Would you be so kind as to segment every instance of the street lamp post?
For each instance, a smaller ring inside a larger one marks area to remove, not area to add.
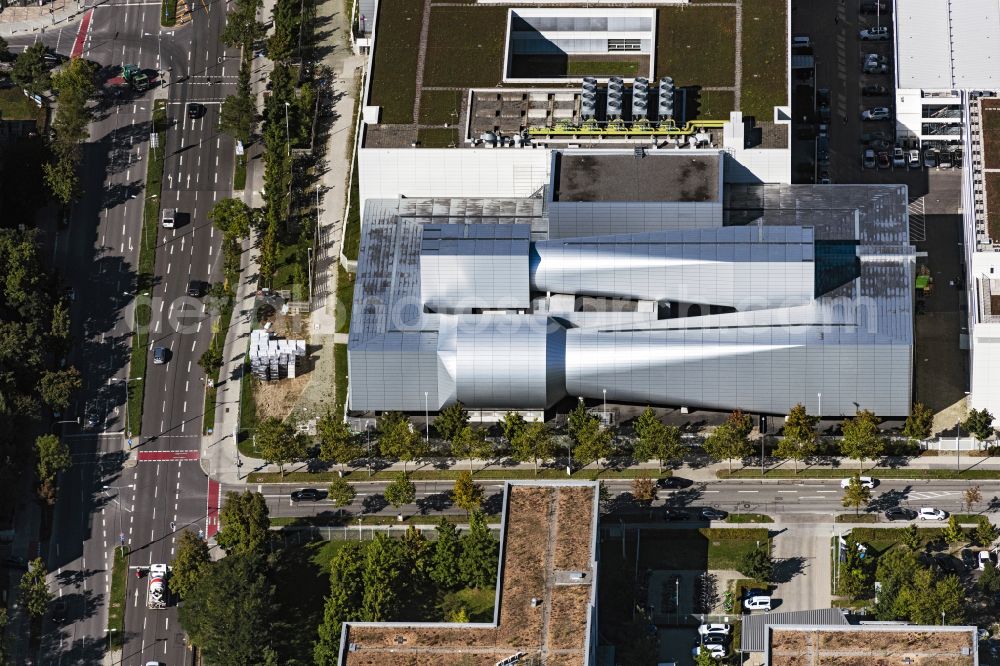
[[[817,416],[821,418],[822,416],[822,393],[818,391],[817,395],[818,399],[818,412]]]
[[[606,426],[608,423],[608,419],[606,405],[606,389],[602,389],[603,403],[603,412],[602,417]]]
[[[425,400],[425,443],[429,443],[429,421],[428,398],[428,392],[426,391],[424,392]]]
[[[367,450],[366,461],[367,465],[368,477],[370,478],[372,474],[371,465],[371,457],[370,434],[370,421],[366,420],[365,424],[366,434],[366,446]]]

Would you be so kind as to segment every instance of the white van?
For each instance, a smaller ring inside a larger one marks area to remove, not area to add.
[[[174,228],[176,223],[176,209],[170,208],[163,209],[161,219],[161,226],[165,228]]]
[[[759,610],[770,611],[772,606],[771,603],[771,598],[767,596],[752,596],[744,599],[744,607],[748,610]]]

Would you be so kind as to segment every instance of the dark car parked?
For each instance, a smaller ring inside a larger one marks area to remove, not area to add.
[[[889,94],[889,92],[885,85],[871,84],[862,87],[861,92],[862,96],[885,96]]]
[[[679,509],[667,508],[664,512],[664,519],[668,521],[685,521],[691,519],[691,515],[686,511]]]
[[[657,480],[657,486],[662,489],[681,489],[686,488],[692,485],[693,481],[692,480],[680,477],[673,476],[669,477],[661,478]]]
[[[707,507],[701,510],[701,517],[707,520],[724,520],[729,514],[725,511],[711,507]]]
[[[322,498],[322,494],[320,490],[313,488],[306,488],[291,492],[291,497],[292,501],[317,501]]]
[[[900,520],[915,520],[917,517],[917,512],[911,509],[905,507],[895,506],[897,507],[892,507],[885,512],[885,516],[889,521]]]

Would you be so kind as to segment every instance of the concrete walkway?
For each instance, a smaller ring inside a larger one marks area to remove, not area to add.
[[[43,32],[48,29],[62,27],[66,24],[76,22],[86,10],[104,2],[78,2],[74,0],[60,0],[42,7],[35,6],[27,7],[9,7],[0,13],[0,37],[9,37],[26,33]]]

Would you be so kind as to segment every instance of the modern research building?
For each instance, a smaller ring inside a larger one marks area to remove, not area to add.
[[[861,407],[885,416],[907,414],[911,404],[914,251],[909,241],[905,186],[791,186],[787,0],[763,1],[754,11],[667,2],[623,2],[614,8],[522,7],[517,3],[477,2],[459,5],[380,0],[367,17],[373,32],[363,43],[370,49],[354,172],[361,212],[356,280],[348,347],[351,412],[434,411],[459,400],[473,410],[546,410],[577,397],[628,403],[783,414],[798,402],[824,415],[852,414]],[[717,36],[741,29],[742,68],[731,66]],[[687,55],[711,53],[717,72],[694,66]]]

